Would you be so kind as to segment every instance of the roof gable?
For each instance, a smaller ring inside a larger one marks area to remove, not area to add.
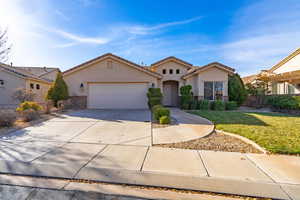
[[[213,62],[201,67],[195,68],[188,73],[182,77],[182,78],[186,79],[192,76],[207,70],[211,68],[215,67],[221,70],[225,71],[229,73],[234,73],[235,70],[232,68],[217,62]]]
[[[110,53],[106,53],[108,54],[105,54],[95,58],[83,63],[63,72],[63,76],[67,76],[75,72],[79,71],[96,63],[108,58],[125,64],[135,69],[145,73],[151,76],[153,76],[157,78],[161,78],[163,77],[159,74],[150,70],[146,69],[146,68],[139,65],[130,61],[115,55]]]
[[[155,68],[167,62],[175,62],[180,64],[188,68],[191,68],[193,65],[187,62],[173,56],[169,56],[171,57],[167,57],[152,64],[151,65],[152,68]]]
[[[274,71],[282,66],[298,55],[300,55],[300,48],[298,49],[283,59],[278,63],[272,67],[269,71],[270,72],[274,72]]]

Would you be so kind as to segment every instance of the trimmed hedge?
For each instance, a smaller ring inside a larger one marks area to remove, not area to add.
[[[170,120],[171,121],[169,116],[161,116],[159,120],[160,124],[170,124]]]
[[[279,109],[284,109],[293,110],[300,109],[300,97],[295,97],[288,95],[282,95],[278,96],[268,96],[266,99],[266,103],[274,108]]]
[[[211,108],[212,110],[223,111],[225,110],[225,102],[220,100],[215,100],[217,101],[212,101],[211,104]]]
[[[163,107],[160,107],[156,108],[153,112],[155,120],[159,121],[159,120],[162,116],[166,116],[170,117],[170,110],[167,108]]]
[[[151,108],[156,105],[160,105],[161,104],[163,95],[162,94],[160,88],[149,88],[148,91],[147,95],[148,99],[148,104],[149,108]]]
[[[198,102],[197,109],[204,110],[209,110],[210,106],[210,102],[207,100],[199,100]]]
[[[227,110],[236,110],[238,107],[237,102],[233,101],[227,101],[229,102],[225,102],[226,111]]]

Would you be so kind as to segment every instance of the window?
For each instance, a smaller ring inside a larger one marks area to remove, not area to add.
[[[173,69],[170,69],[169,72],[169,74],[173,74]]]
[[[166,69],[163,69],[162,72],[164,74],[166,74]]]
[[[272,94],[277,94],[278,86],[276,82],[273,82],[272,85]]]
[[[40,85],[38,84],[36,84],[36,89],[39,90],[40,89]]]
[[[30,88],[33,89],[34,89],[34,84],[32,83],[30,83]]]
[[[3,86],[4,84],[4,80],[0,80],[0,86]]]
[[[176,69],[176,74],[180,74],[180,69]]]
[[[294,85],[290,84],[288,84],[288,94],[294,94],[295,93],[295,89]]]
[[[223,98],[223,82],[217,81],[216,82],[210,81],[205,81],[204,84],[204,99],[209,100],[222,100]]]

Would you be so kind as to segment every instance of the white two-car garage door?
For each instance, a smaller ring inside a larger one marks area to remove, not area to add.
[[[143,109],[147,108],[147,96],[146,96],[148,88],[148,83],[89,83],[88,100],[88,108],[95,109]]]

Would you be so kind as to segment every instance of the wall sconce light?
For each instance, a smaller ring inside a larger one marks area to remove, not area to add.
[[[154,82],[153,84],[152,82],[151,87],[154,88],[155,86]]]
[[[80,89],[84,89],[84,84],[82,82],[80,85]]]

